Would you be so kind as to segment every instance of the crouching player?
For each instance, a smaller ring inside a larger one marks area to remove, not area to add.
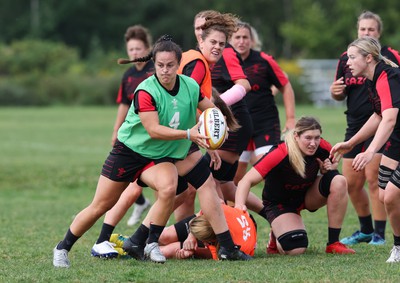
[[[300,214],[301,209],[306,209],[313,212],[327,204],[328,226],[328,240],[325,253],[346,254],[352,254],[356,252],[338,241],[347,206],[347,181],[336,169],[338,164],[329,160],[331,145],[320,137],[322,132],[319,122],[314,117],[303,117],[296,124],[295,129],[287,134],[284,142],[273,148],[258,161],[254,166],[243,178],[238,185],[235,198],[235,207],[247,211],[245,204],[250,188],[261,182],[265,181],[262,197],[264,206],[263,213],[270,224],[273,232],[270,236],[270,242],[267,249],[267,253],[278,253],[292,255],[301,254],[305,252],[308,246],[308,239],[304,224]]]

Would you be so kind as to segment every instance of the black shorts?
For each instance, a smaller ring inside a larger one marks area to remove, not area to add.
[[[241,127],[237,131],[233,132],[229,131],[227,140],[223,144],[220,149],[225,151],[234,152],[240,155],[247,147],[247,145],[253,133],[253,126],[251,118],[249,113],[247,109],[245,110],[241,110],[234,114],[234,115],[238,122]]]
[[[140,174],[148,168],[162,162],[168,162],[175,163],[175,159],[171,158],[151,159],[145,157],[135,152],[129,148],[124,144],[117,140],[112,150],[103,165],[101,175],[111,180],[118,182],[132,182],[139,178]]]
[[[281,140],[281,133],[279,119],[278,121],[272,124],[268,127],[265,127],[261,129],[256,128],[256,127],[253,123],[254,131],[252,139],[255,147],[255,148],[259,148],[265,146],[278,144]]]
[[[396,138],[393,138],[393,133],[392,135],[389,139],[385,144],[383,148],[383,155],[392,159],[396,160],[400,160],[400,141],[396,140]]]
[[[190,147],[187,155],[189,155],[195,152],[200,150],[199,146],[194,142],[193,141]]]
[[[270,224],[279,216],[288,213],[294,213],[300,215],[300,211],[304,209],[304,200],[301,202],[297,204],[289,204],[275,203],[265,200],[263,200],[263,204],[264,206],[262,210],[263,217],[265,217]]]

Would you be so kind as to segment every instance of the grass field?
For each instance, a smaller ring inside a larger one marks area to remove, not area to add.
[[[99,260],[90,256],[90,250],[99,233],[102,221],[98,221],[77,243],[70,253],[71,269],[55,269],[52,265],[52,250],[57,242],[62,239],[75,214],[91,201],[102,164],[110,149],[111,132],[116,112],[116,107],[56,107],[52,108],[0,108],[0,217],[1,221],[0,246],[0,282],[217,282],[399,282],[400,266],[386,263],[393,241],[389,224],[386,236],[388,241],[387,245],[376,247],[364,244],[355,247],[357,254],[344,256],[327,255],[324,251],[327,234],[326,209],[321,209],[315,213],[303,213],[310,240],[310,247],[306,254],[294,257],[265,255],[265,250],[269,229],[266,221],[256,216],[259,228],[258,248],[254,260],[250,262],[217,262],[209,260],[188,260],[184,261],[170,260],[164,265],[128,260]],[[319,109],[298,106],[297,115],[313,115],[319,117],[323,126],[323,136],[332,143],[342,140],[345,126],[344,109],[340,108],[333,109],[329,108]],[[346,237],[358,228],[358,220],[350,204],[341,235]],[[124,234],[131,234],[135,228],[127,227],[125,217],[115,231]],[[153,192],[147,188],[144,192],[148,198],[153,198]],[[259,195],[262,188],[258,187],[252,190]]]

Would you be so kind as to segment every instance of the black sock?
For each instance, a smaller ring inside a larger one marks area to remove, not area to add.
[[[328,245],[329,245],[338,241],[339,241],[339,237],[341,230],[341,228],[334,228],[328,227]]]
[[[374,232],[373,226],[372,224],[372,220],[371,213],[370,215],[363,217],[358,217],[359,219],[360,227],[360,231],[365,234],[370,234]]]
[[[105,241],[109,241],[110,238],[112,233],[113,233],[115,226],[110,225],[105,223],[103,223],[102,229],[98,239],[96,243],[97,244],[98,244]]]
[[[374,221],[375,227],[375,233],[379,235],[384,239],[385,239],[385,235],[386,221],[384,220],[376,220]]]
[[[68,251],[70,251],[72,247],[75,243],[80,237],[76,236],[68,229],[68,230],[63,240],[57,245],[57,249],[64,249]]]
[[[400,236],[397,236],[393,235],[394,241],[394,245],[396,246],[400,246]]]
[[[161,234],[165,227],[166,226],[161,226],[153,224],[150,224],[149,235],[148,243],[158,242],[158,240]]]
[[[131,242],[144,246],[148,237],[149,237],[149,227],[148,229],[145,225],[141,224],[136,231],[130,238]]]
[[[145,199],[143,195],[144,194],[140,194],[140,195],[136,201],[134,202],[139,205],[143,205],[145,203]]]
[[[218,241],[221,247],[225,247],[228,250],[233,250],[235,245],[232,238],[229,230],[226,230],[228,231],[218,234],[216,234],[217,241]]]

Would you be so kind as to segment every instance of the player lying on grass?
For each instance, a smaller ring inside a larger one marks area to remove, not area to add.
[[[166,258],[175,258],[179,259],[194,258],[211,259],[218,260],[217,252],[219,247],[215,234],[210,224],[201,212],[180,221],[173,225],[165,228],[159,239],[160,249]],[[235,243],[240,246],[241,251],[248,255],[253,256],[256,247],[257,239],[256,225],[254,220],[247,212],[222,204],[222,206],[229,230]],[[127,254],[122,250],[123,243],[127,238],[117,234],[113,234],[109,241],[115,244],[114,248],[119,252],[119,254],[124,256]]]

